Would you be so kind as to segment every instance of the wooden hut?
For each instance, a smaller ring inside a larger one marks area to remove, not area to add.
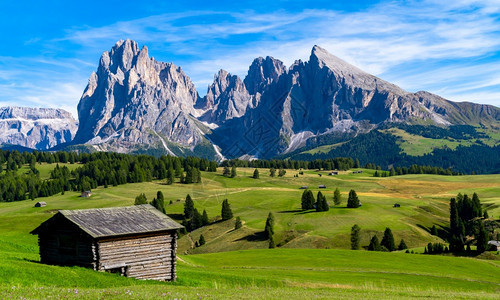
[[[30,233],[38,236],[41,262],[47,264],[84,266],[95,270],[111,272],[140,279],[150,279],[166,281],[172,281],[176,279],[176,263],[177,229],[183,227],[150,205],[147,204],[127,207],[74,210],[61,210]]]
[[[326,188],[326,185],[319,185],[318,188],[322,189]]]
[[[46,202],[42,201],[37,202],[34,206],[35,207],[45,207],[47,205]]]
[[[91,191],[85,191],[81,193],[80,197],[88,198],[92,196],[92,195]]]

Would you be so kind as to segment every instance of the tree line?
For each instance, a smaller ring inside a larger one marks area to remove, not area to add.
[[[64,152],[46,153],[47,152],[20,153],[16,151],[0,151],[0,161],[4,161],[6,170],[0,173],[0,201],[16,201],[49,196],[67,191],[84,191],[93,189],[99,186],[107,187],[111,185],[115,186],[128,183],[145,182],[155,180],[164,180],[168,184],[173,184],[176,179],[185,184],[197,183],[201,181],[201,171],[216,172],[218,163],[203,158],[191,157],[184,158],[180,157],[162,156],[158,158],[146,155],[133,155],[108,152],[98,152],[90,154],[84,153],[80,154]],[[57,164],[51,172],[49,181],[40,178],[36,165],[43,162],[49,163],[77,163],[82,165],[72,171],[65,166],[61,167]],[[29,164],[29,171],[22,173],[17,170],[25,164]]]

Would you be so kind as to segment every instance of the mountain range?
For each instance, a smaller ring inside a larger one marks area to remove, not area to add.
[[[3,142],[39,149],[46,149],[60,143],[67,145],[86,145],[86,149],[135,153],[165,154],[186,156],[194,155],[221,160],[228,158],[271,158],[299,152],[322,144],[317,141],[325,140],[345,142],[357,136],[376,130],[387,129],[391,124],[428,125],[445,128],[455,125],[469,125],[479,128],[498,128],[500,121],[500,109],[494,106],[450,101],[428,92],[410,93],[395,85],[367,73],[331,54],[319,46],[313,46],[308,62],[297,60],[288,68],[279,60],[272,57],[256,58],[252,63],[244,79],[223,70],[217,72],[204,97],[200,97],[192,81],[182,68],[171,63],[160,62],[151,57],[146,46],[140,48],[133,40],[123,40],[116,43],[112,49],[103,53],[96,71],[92,73],[78,105],[78,123],[60,110],[54,110],[53,115],[66,122],[64,126],[60,123],[51,131],[40,122],[31,123],[32,131],[20,130],[9,122],[18,117],[1,113],[1,125],[10,130],[1,137]],[[40,111],[40,117],[50,111]]]

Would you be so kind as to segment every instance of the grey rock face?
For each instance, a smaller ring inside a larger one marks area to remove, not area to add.
[[[78,105],[80,124],[74,142],[98,145],[100,149],[127,152],[136,145],[140,144],[144,145],[161,144],[170,153],[166,141],[177,143],[184,146],[193,146],[202,141],[202,136],[191,115],[194,111],[194,106],[199,97],[195,88],[189,77],[178,67],[171,63],[159,62],[149,57],[147,46],[139,50],[137,43],[131,40],[120,41],[109,51],[102,54],[97,72],[91,75],[87,86]]]
[[[214,134],[214,140],[224,149],[229,149],[222,153],[232,158],[250,154],[255,157],[269,158],[276,155],[292,151],[305,145],[308,138],[326,133],[339,132],[351,133],[367,132],[382,123],[391,122],[429,122],[440,125],[461,124],[478,124],[481,119],[500,121],[500,109],[492,106],[452,102],[426,92],[412,93],[407,92],[397,86],[367,73],[330,54],[320,47],[314,45],[308,62],[296,61],[286,72],[281,69],[280,64],[270,59],[256,59],[250,68],[248,75],[244,81],[249,92],[258,94],[262,93],[255,108],[248,110],[244,116],[218,128]],[[277,67],[268,72],[264,65]],[[230,137],[244,137],[236,141]]]
[[[238,118],[244,115],[247,109],[253,107],[252,98],[248,92],[243,82],[238,76],[229,74],[226,70],[220,70],[214,77],[214,83],[208,87],[208,91],[204,99],[203,109],[207,110],[205,114],[199,119],[212,123],[220,124],[227,120],[234,118]]]
[[[171,145],[178,145],[190,150],[198,148],[205,152],[210,148],[221,157],[251,157],[268,158],[300,148],[312,137],[330,133],[344,133],[351,137],[358,133],[367,132],[384,123],[391,122],[450,124],[478,124],[484,120],[500,122],[500,109],[492,106],[452,102],[426,92],[410,93],[397,86],[367,73],[330,54],[320,47],[314,45],[308,62],[297,61],[287,69],[282,62],[271,57],[258,58],[253,61],[244,80],[223,70],[217,73],[205,96],[200,98],[191,81],[181,68],[171,63],[162,63],[150,58],[146,46],[140,50],[135,41],[120,41],[109,51],[103,53],[97,71],[93,73],[78,105],[80,123],[73,144],[83,143],[95,145],[97,149],[124,152],[130,152],[138,146],[160,145],[167,152],[182,155],[183,150],[171,151]]]
[[[69,142],[73,139],[77,129],[78,123],[69,112],[61,109],[41,108],[13,107],[4,107],[0,109],[0,144],[11,144],[39,150],[46,150],[59,144]]]

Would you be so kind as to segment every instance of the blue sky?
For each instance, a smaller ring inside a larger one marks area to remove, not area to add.
[[[76,115],[76,106],[92,71],[96,69],[101,53],[110,49],[120,39],[134,39],[142,46],[147,45],[151,56],[160,61],[171,62],[182,67],[196,85],[200,95],[204,95],[216,72],[222,68],[243,78],[254,58],[269,55],[282,60],[289,66],[296,59],[307,60],[312,47],[316,44],[364,70],[396,84],[409,91],[427,90],[454,101],[469,101],[500,106],[500,0],[474,1],[470,0],[444,1],[354,1],[350,4],[342,3],[346,1],[218,1],[211,3],[204,1],[141,1],[61,1],[3,1],[0,13],[0,106],[8,105],[64,108]]]

